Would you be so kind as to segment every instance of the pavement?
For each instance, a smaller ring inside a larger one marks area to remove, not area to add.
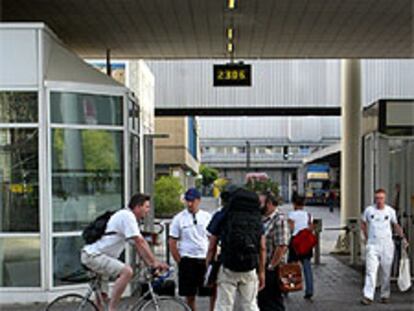
[[[375,311],[414,311],[414,290],[412,289],[404,293],[399,292],[394,283],[392,285],[391,303],[386,305],[376,302],[369,306],[360,305],[361,291],[363,284],[363,275],[360,270],[354,268],[347,265],[347,258],[331,255],[330,252],[334,246],[339,232],[330,230],[322,233],[321,238],[322,242],[321,247],[321,264],[313,267],[315,294],[313,302],[309,302],[303,299],[303,292],[291,293],[285,300],[287,311]],[[337,208],[332,214],[326,207],[307,207],[307,210],[311,212],[315,218],[322,218],[324,223],[324,227],[335,228],[339,227],[339,212]],[[44,305],[33,305],[25,306],[21,305],[5,306],[0,305],[0,311],[39,311],[44,310]],[[216,202],[212,199],[204,200],[202,208],[209,211],[214,211],[216,207]],[[208,298],[198,298],[198,311],[208,311]],[[123,299],[121,310],[125,310],[134,298]],[[291,209],[291,205],[284,205],[280,208],[286,212]],[[236,307],[235,310],[239,311],[240,309]]]

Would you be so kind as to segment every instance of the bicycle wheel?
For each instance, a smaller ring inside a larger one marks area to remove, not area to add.
[[[156,303],[155,305],[153,300],[146,301],[146,302],[137,306],[138,307],[131,310],[132,311],[191,311],[191,310],[188,305],[179,299],[172,297],[157,297],[157,305]]]
[[[76,294],[67,294],[57,298],[53,301],[47,306],[46,311],[99,311],[96,305],[91,301],[80,295]]]

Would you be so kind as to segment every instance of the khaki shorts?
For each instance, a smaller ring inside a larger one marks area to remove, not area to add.
[[[114,278],[118,277],[121,272],[126,265],[119,260],[104,254],[100,253],[94,254],[90,254],[85,251],[82,251],[81,256],[81,262],[87,267],[91,270],[101,275],[105,278]]]

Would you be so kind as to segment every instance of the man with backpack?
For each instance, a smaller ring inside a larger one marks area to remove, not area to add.
[[[133,274],[132,267],[117,259],[125,248],[125,242],[129,240],[133,242],[137,252],[143,259],[145,263],[155,269],[166,270],[169,266],[157,260],[153,254],[147,242],[141,235],[138,224],[138,220],[143,219],[148,213],[150,209],[150,196],[139,193],[132,196],[127,207],[115,212],[107,212],[99,217],[84,230],[83,235],[86,242],[91,244],[85,245],[81,252],[81,262],[88,268],[106,278],[114,277],[116,279],[109,304],[109,311],[115,311],[120,298]]]
[[[208,259],[214,258],[219,240],[221,244],[221,252],[220,259],[222,265],[220,269],[217,281],[218,286],[217,291],[217,298],[215,306],[215,311],[229,311],[233,310],[236,292],[239,293],[239,304],[242,309],[248,311],[257,311],[257,293],[264,287],[265,277],[264,267],[266,254],[264,233],[261,218],[259,198],[256,193],[247,190],[243,188],[237,188],[230,193],[228,205],[215,217],[214,222],[210,223],[208,229],[210,233]]]

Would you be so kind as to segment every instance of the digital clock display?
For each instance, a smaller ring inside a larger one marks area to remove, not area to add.
[[[251,86],[251,65],[245,64],[229,63],[231,64],[219,65],[213,65],[214,82],[213,86]]]

